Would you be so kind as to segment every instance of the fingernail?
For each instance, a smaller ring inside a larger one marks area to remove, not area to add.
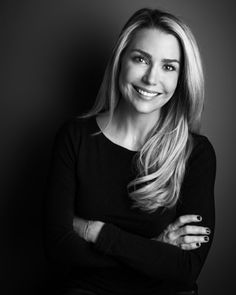
[[[203,218],[199,215],[198,214],[197,218],[200,222],[202,219]]]
[[[200,247],[201,244],[200,243],[196,243],[196,246],[199,247]]]
[[[209,241],[209,237],[205,236],[204,239],[205,241]]]
[[[208,234],[212,233],[211,232],[209,228],[206,228],[206,233]]]

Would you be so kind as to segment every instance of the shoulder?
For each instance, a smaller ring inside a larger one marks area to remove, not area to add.
[[[71,117],[63,122],[58,129],[57,134],[60,135],[65,136],[65,135],[69,136],[73,139],[74,137],[74,139],[81,136],[82,133],[86,132],[90,133],[90,131],[93,132],[94,127],[93,120],[94,122],[94,117]]]
[[[209,139],[205,136],[199,134],[191,133],[192,145],[192,150],[188,160],[187,167],[188,168],[193,167],[200,170],[204,169],[210,169],[214,171],[216,168],[216,155],[215,150],[212,144]]]
[[[65,146],[69,148],[77,150],[83,137],[94,132],[95,126],[93,121],[94,117],[85,118],[79,117],[71,117],[66,120],[62,123],[61,124],[57,130],[55,137],[54,143],[54,147],[60,147]]]
[[[191,132],[192,144],[193,146],[192,151],[190,156],[190,160],[191,158],[193,159],[200,156],[201,155],[206,157],[206,156],[211,158],[215,160],[216,156],[215,150],[212,144],[208,138],[206,136],[198,134],[192,133]]]

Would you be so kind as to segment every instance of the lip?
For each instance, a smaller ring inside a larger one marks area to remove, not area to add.
[[[134,85],[132,86],[136,89],[140,89],[145,92],[152,94],[156,94],[156,95],[160,93],[157,91],[149,90],[145,88],[138,86]]]
[[[141,96],[146,98],[151,99],[161,94],[160,92],[148,90],[148,89],[134,85],[133,86],[134,90]],[[147,93],[148,95],[143,94],[145,93],[140,93],[139,89],[140,90],[143,92]]]

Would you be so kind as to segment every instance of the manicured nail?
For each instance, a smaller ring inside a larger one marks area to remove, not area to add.
[[[201,244],[200,243],[196,243],[196,246],[199,247],[200,247]]]
[[[198,214],[197,218],[200,222],[202,219],[203,218],[199,215]]]
[[[209,237],[205,236],[204,239],[205,241],[209,241]]]
[[[211,232],[209,228],[206,228],[206,233],[208,234],[212,233]]]

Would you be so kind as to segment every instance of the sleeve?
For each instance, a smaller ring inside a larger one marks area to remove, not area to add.
[[[190,285],[194,284],[203,265],[210,247],[210,242],[203,245],[198,249],[189,251],[183,250],[175,246],[145,238],[122,230],[111,224],[106,224],[102,229],[95,244],[96,249],[121,261],[128,266],[150,277],[166,280],[172,280],[179,284]],[[203,224],[210,227],[214,232],[214,192],[215,170],[216,162],[215,153],[213,148],[207,139],[204,139],[192,153],[189,166],[182,189],[182,197],[177,212],[176,218],[183,214],[200,214],[203,218]]]
[[[95,268],[108,267],[113,267],[118,263],[110,257],[105,257],[98,253],[83,239],[73,230],[74,204],[74,200],[76,192],[76,176],[75,169],[80,137],[79,128],[74,120],[68,120],[59,130],[54,141],[51,166],[47,184],[44,215],[44,237],[45,253],[48,259],[54,262],[61,263],[75,267],[91,267]]]

